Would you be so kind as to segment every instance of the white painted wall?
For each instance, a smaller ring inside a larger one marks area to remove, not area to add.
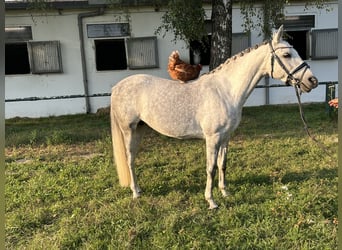
[[[60,40],[63,73],[36,75],[38,74],[12,75],[5,76],[5,98],[10,99],[32,97],[45,97],[84,94],[82,79],[82,75],[80,55],[80,48],[77,25],[77,15],[72,13],[65,15],[60,15],[57,13],[49,13],[46,15],[32,17],[22,13],[14,14],[6,13],[5,22],[7,26],[31,25],[33,40],[37,41]],[[6,102],[6,118],[18,116],[23,117],[31,117],[50,116],[68,114],[81,113],[85,113],[85,101],[82,99],[70,99],[47,101],[15,102]]]
[[[35,75],[31,74],[6,76],[6,99],[11,99],[29,97],[42,97],[72,95],[84,95],[84,89],[82,79],[81,57],[77,21],[77,15],[80,11],[62,11],[62,13],[52,12],[42,16],[36,16],[32,19],[30,15],[23,12],[7,12],[5,20],[6,26],[25,25],[32,25],[33,40],[59,40],[61,44],[62,61],[64,73],[58,74]],[[158,51],[160,68],[155,69],[133,70],[96,71],[95,62],[94,39],[86,37],[86,24],[117,22],[120,14],[106,10],[104,15],[95,17],[85,18],[83,24],[89,85],[89,94],[110,93],[111,87],[126,76],[139,73],[145,73],[168,78],[167,67],[168,57],[172,50],[179,50],[183,59],[188,60],[189,52],[184,43],[180,41],[175,44],[171,42],[172,38],[171,34],[165,37],[158,37]],[[80,113],[86,111],[84,98],[22,102],[6,102],[6,118],[18,116],[35,117]],[[131,12],[131,37],[153,36],[163,13],[147,8],[140,8]],[[319,11],[314,8],[305,9],[300,5],[292,5],[286,8],[286,15],[316,14],[316,28],[337,28],[337,19],[338,7],[337,2],[332,4],[332,9],[329,13],[324,10]],[[337,81],[337,60],[324,60],[314,61],[308,60],[310,66],[320,81]],[[270,104],[295,103],[296,99],[293,88],[287,87],[270,89]],[[303,94],[303,102],[321,102],[325,100],[325,86],[320,86],[309,94]],[[265,89],[255,89],[247,101],[246,106],[265,105]],[[110,102],[110,97],[90,97],[91,111],[95,113],[98,108],[108,106]],[[233,10],[233,32],[243,32],[242,21],[239,10],[236,6]],[[258,31],[251,31],[251,45],[259,43],[263,40]],[[203,73],[208,71],[208,67],[204,67]],[[211,14],[208,9],[207,14],[209,19]],[[279,84],[279,82],[271,81],[271,84]],[[260,85],[265,83],[261,80]]]

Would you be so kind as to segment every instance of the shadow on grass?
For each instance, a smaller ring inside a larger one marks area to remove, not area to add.
[[[319,169],[321,170],[314,171],[310,171],[292,172],[287,172],[282,179],[282,183],[287,184],[285,183],[296,182],[301,182],[306,181],[310,179],[327,179],[331,180],[337,177],[337,169]]]
[[[231,187],[237,187],[236,190],[240,187],[261,186],[272,186],[276,182],[283,184],[295,183],[299,183],[314,179],[325,179],[332,180],[337,177],[337,169],[325,169],[327,168],[314,171],[299,171],[285,172],[283,176],[274,177],[272,175],[252,173],[248,173],[234,180],[227,179],[227,190],[229,193]],[[189,176],[184,176],[184,178],[180,178],[176,181],[172,180],[172,177],[168,176],[168,177],[159,176],[160,182],[158,183],[153,182],[153,185],[146,189],[144,193],[153,196],[166,196],[175,191],[180,193],[185,192],[192,194],[196,194],[204,192],[206,181],[205,177],[197,175],[190,178]],[[217,188],[217,174],[214,183],[214,188]]]

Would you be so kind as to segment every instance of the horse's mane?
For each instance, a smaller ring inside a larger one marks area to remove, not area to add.
[[[241,51],[227,59],[224,63],[221,64],[217,67],[206,73],[202,74],[203,75],[212,74],[222,69],[223,66],[228,64],[233,61],[234,61],[238,58],[242,57],[246,54],[249,53],[254,50],[258,49],[260,46],[265,45],[269,43],[269,40],[266,40],[261,43],[245,49],[246,50]]]

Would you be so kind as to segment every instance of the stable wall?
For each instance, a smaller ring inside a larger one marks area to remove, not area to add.
[[[63,73],[37,75],[33,74],[19,75],[6,75],[6,100],[31,97],[45,97],[79,95],[81,96],[85,93],[83,83],[81,61],[81,52],[77,17],[79,13],[93,11],[89,10],[52,12],[41,15],[31,17],[30,14],[19,11],[12,11],[6,14],[6,26],[25,25],[32,25],[33,40],[39,41],[54,40],[59,40],[61,45]],[[110,93],[111,88],[120,80],[132,74],[145,73],[168,78],[167,67],[168,57],[172,50],[178,50],[184,60],[189,60],[189,50],[182,41],[175,43],[171,42],[173,36],[170,34],[164,37],[158,36],[159,67],[154,69],[97,71],[95,65],[95,54],[94,39],[86,37],[86,24],[121,22],[125,21],[125,15],[107,9],[103,15],[94,17],[84,18],[83,27],[89,94]],[[86,113],[85,97],[67,99],[15,102],[6,102],[6,118],[18,116],[25,117],[37,117],[81,113]],[[140,8],[131,11],[130,23],[131,37],[154,36],[154,31],[158,27],[163,12],[156,12],[150,8]],[[319,10],[312,8],[304,11],[303,5],[293,5],[286,8],[286,15],[315,14],[315,29],[332,28],[337,28],[337,3],[333,3],[331,11]],[[307,60],[312,70],[321,82],[328,81],[337,81],[337,60]],[[293,88],[289,87],[280,88],[270,88],[269,93],[269,104],[284,104],[297,102]],[[247,101],[246,106],[266,105],[266,90],[258,88],[254,90]],[[303,95],[303,102],[323,102],[325,98],[325,86],[319,86],[310,93]],[[95,113],[98,108],[109,106],[110,102],[110,96],[90,97],[90,111]],[[242,21],[239,8],[233,7],[233,33],[243,32]],[[251,31],[251,46],[263,41],[259,31]],[[211,15],[209,7],[206,12],[209,19]],[[282,84],[279,82],[271,80],[270,84]],[[201,73],[209,71],[206,65]],[[258,85],[265,85],[264,79]]]
[[[82,73],[80,55],[80,48],[77,25],[77,15],[73,13],[62,15],[55,13],[49,13],[45,15],[36,16],[32,17],[26,14],[18,12],[11,14],[6,13],[6,19],[5,17],[6,26],[27,25],[32,25],[32,30],[33,40],[38,41],[59,40],[61,45],[61,53],[63,69],[63,73],[47,74],[6,75],[5,81],[5,99],[11,99],[34,97],[46,97],[84,94],[82,79]],[[85,99],[79,98],[80,99],[37,101],[13,102],[6,102],[6,118],[17,116],[23,117],[36,117],[68,114],[85,113]]]

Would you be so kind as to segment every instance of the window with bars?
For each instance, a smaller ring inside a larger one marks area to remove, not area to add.
[[[29,41],[28,44],[28,48],[30,60],[31,70],[33,74],[54,73],[62,73],[62,63],[60,59],[61,58],[60,51],[60,45],[59,41]]]
[[[130,32],[129,23],[105,23],[103,24],[88,24],[87,27],[87,32],[88,38],[96,38],[115,37],[125,37],[130,35]]]
[[[338,56],[338,29],[324,29],[320,30],[312,30],[312,59],[314,60],[325,59],[336,59]]]
[[[247,33],[233,33],[232,36],[232,55],[239,53],[239,52],[244,50],[250,47],[251,46],[250,37]]]
[[[30,40],[32,40],[32,30],[31,26],[11,26],[9,27],[5,27],[5,39],[6,43],[17,42],[24,42]]]
[[[155,68],[159,66],[158,57],[157,42],[157,38],[155,37],[143,37],[141,38],[131,38],[127,39],[128,60],[130,69]]]

